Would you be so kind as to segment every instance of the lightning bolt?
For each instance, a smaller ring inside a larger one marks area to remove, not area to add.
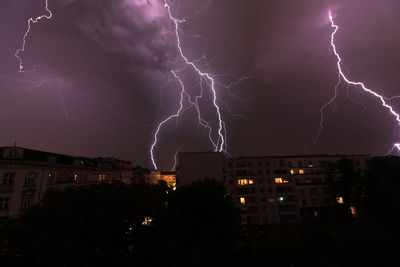
[[[340,28],[335,22],[331,10],[328,13],[330,24],[333,30],[331,36],[330,40],[330,44],[336,57],[337,61],[336,63],[338,71],[338,81],[335,87],[335,94],[327,103],[323,105],[320,111],[321,114],[320,127],[318,130],[315,138],[313,144],[316,144],[321,133],[323,128],[324,120],[324,110],[334,102],[338,95],[338,88],[342,81],[346,82],[348,85],[362,89],[365,92],[371,95],[379,100],[382,106],[389,111],[396,121],[399,126],[400,124],[400,115],[396,112],[392,106],[387,103],[387,101],[400,97],[398,96],[391,97],[389,98],[381,95],[375,91],[367,87],[363,82],[357,81],[353,81],[347,76],[343,70],[343,61],[339,53],[336,45],[335,40],[336,35]],[[400,143],[395,143],[392,149],[387,153],[389,154],[396,150],[400,151]]]
[[[16,57],[19,63],[19,73],[24,72],[24,68],[23,61],[20,55],[21,53],[25,52],[26,44],[26,39],[28,38],[32,25],[45,18],[46,19],[50,20],[51,19],[53,15],[51,11],[48,6],[48,0],[46,0],[45,3],[45,9],[47,13],[39,16],[35,18],[32,17],[28,19],[27,28],[27,29],[22,39],[22,44],[21,48],[17,49],[15,53],[15,57]]]
[[[195,97],[193,101],[187,92],[184,83],[179,75],[179,71],[170,71],[174,77],[180,84],[181,90],[178,111],[159,123],[154,134],[154,139],[150,149],[150,154],[153,167],[157,169],[157,165],[154,154],[155,149],[158,142],[158,136],[163,126],[173,119],[178,119],[182,113],[186,110],[184,107],[184,101],[186,97],[190,107],[194,107],[196,109],[198,121],[200,125],[208,129],[209,133],[209,139],[214,148],[215,153],[225,151],[227,147],[226,142],[226,132],[225,123],[222,118],[221,109],[218,104],[218,98],[216,90],[217,83],[211,74],[203,71],[196,65],[196,61],[190,60],[185,54],[182,47],[182,43],[180,35],[180,25],[186,21],[186,19],[178,19],[173,16],[171,6],[167,0],[164,0],[164,6],[167,10],[169,18],[174,23],[174,34],[176,38],[178,52],[185,65],[185,68],[189,67],[198,75],[200,82],[201,95]],[[198,101],[202,98],[204,90],[204,82],[208,85],[212,94],[212,104],[216,112],[218,123],[217,138],[212,138],[212,133],[213,129],[209,122],[202,118]]]

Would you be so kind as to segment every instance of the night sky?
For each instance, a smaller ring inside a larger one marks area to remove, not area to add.
[[[227,130],[228,151],[232,156],[271,155],[317,153],[366,153],[374,155],[385,154],[400,137],[395,136],[396,122],[376,99],[356,88],[342,84],[338,101],[327,110],[325,128],[317,144],[305,150],[305,145],[311,141],[319,125],[319,108],[333,96],[337,76],[336,61],[330,45],[331,28],[328,19],[328,9],[332,11],[341,30],[337,35],[337,45],[346,66],[347,75],[353,80],[362,81],[371,88],[388,97],[400,93],[400,29],[400,0],[345,0],[339,1],[301,0],[213,0],[207,4],[207,0],[170,0],[174,16],[187,19],[182,25],[182,45],[185,55],[192,60],[200,58],[199,69],[212,73],[217,82],[227,84],[241,77],[251,78],[229,88],[217,87],[219,102]],[[149,150],[157,124],[176,111],[179,104],[179,85],[171,76],[170,70],[182,67],[174,34],[174,26],[160,0],[48,0],[53,16],[51,20],[44,19],[33,25],[22,57],[26,73],[18,73],[18,62],[13,53],[21,46],[28,19],[45,13],[45,0],[1,0],[0,6],[0,146],[6,146],[15,143],[19,146],[66,154],[89,156],[112,156],[150,167]],[[197,124],[195,109],[191,108],[177,121],[172,121],[163,128],[155,154],[162,169],[170,169],[173,164],[173,156],[176,151],[211,151],[207,130]],[[186,71],[183,78],[192,96],[200,92],[193,72]],[[215,125],[213,109],[207,104],[211,96],[207,92],[201,105],[205,116]],[[392,101],[393,107],[398,107],[397,101]]]

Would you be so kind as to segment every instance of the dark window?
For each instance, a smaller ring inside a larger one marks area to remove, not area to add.
[[[236,172],[236,176],[246,176],[247,175],[247,171],[245,170],[237,170]]]
[[[320,199],[314,198],[311,200],[312,204],[313,205],[319,205],[319,200]]]
[[[286,191],[285,187],[277,187],[277,193],[285,193]]]
[[[3,184],[12,184],[14,183],[14,179],[15,175],[14,173],[4,173],[3,176]]]
[[[313,196],[317,195],[317,188],[310,188],[310,194]]]
[[[54,183],[54,174],[52,173],[48,173],[47,184],[48,185],[53,185]]]
[[[305,189],[303,188],[301,188],[300,191],[301,196],[305,196]]]
[[[259,175],[263,175],[263,174],[262,170],[258,170],[257,173]]]
[[[25,198],[22,200],[21,207],[22,209],[26,209],[30,208],[32,204],[32,200],[29,198]]]
[[[9,198],[7,197],[0,197],[0,210],[5,210],[9,208]]]
[[[30,173],[29,173],[26,175],[24,185],[26,186],[30,186],[35,185],[36,175],[37,174],[32,172]]]
[[[302,200],[302,205],[305,206],[307,206],[307,200],[305,199]]]

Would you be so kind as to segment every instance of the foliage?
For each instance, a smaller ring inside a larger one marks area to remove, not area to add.
[[[222,186],[210,181],[205,181],[174,191],[170,190],[165,183],[154,185],[140,183],[131,185],[115,184],[104,184],[87,187],[71,187],[61,192],[51,191],[47,193],[41,205],[34,208],[15,221],[0,230],[0,236],[9,243],[3,250],[3,262],[16,265],[40,264],[60,266],[96,266],[101,265],[140,266],[149,264],[163,266],[167,262],[177,266],[197,258],[206,262],[215,260],[200,255],[207,252],[217,254],[225,249],[226,241],[234,234],[237,211],[226,197]]]

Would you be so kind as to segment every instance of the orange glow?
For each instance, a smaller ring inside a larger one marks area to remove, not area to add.
[[[245,185],[254,184],[254,180],[252,179],[238,179],[237,183],[239,183],[237,184],[243,186]]]
[[[98,178],[100,182],[101,181],[104,181],[106,177],[106,175],[104,174],[99,174]]]
[[[336,200],[338,204],[344,204],[344,201],[343,197],[337,197]]]
[[[295,170],[291,169],[290,172],[290,174],[295,174]]]
[[[300,169],[299,172],[299,174],[304,174],[306,172],[302,169]]]
[[[282,178],[275,178],[275,183],[279,183],[277,184],[284,183],[289,183],[289,180]]]
[[[159,179],[164,181],[167,182],[168,186],[169,186],[174,190],[176,190],[176,175],[174,174],[161,174]]]
[[[356,207],[352,206],[351,208],[350,206],[350,212],[355,218],[358,214],[357,213]]]

